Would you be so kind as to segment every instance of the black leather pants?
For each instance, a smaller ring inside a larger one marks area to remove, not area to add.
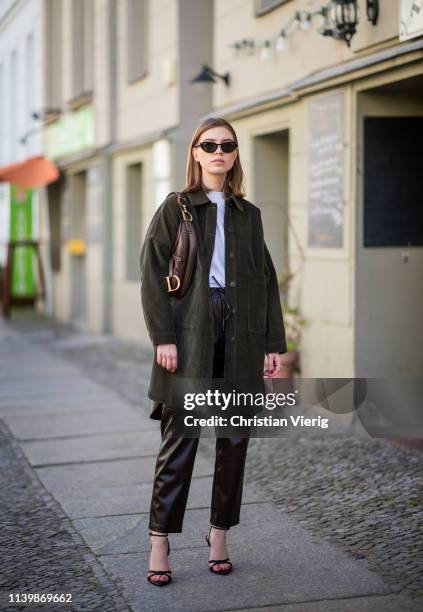
[[[172,409],[168,406],[163,406],[161,425],[162,440],[157,457],[150,511],[149,529],[156,531],[170,533],[181,533],[199,438],[171,437],[172,429]],[[210,523],[226,529],[238,524],[239,520],[243,486],[245,462],[249,438],[234,437],[226,438],[217,437],[214,475],[212,489]],[[225,321],[230,312],[224,297],[224,289],[209,288],[209,297],[213,308],[215,327],[214,362],[213,377],[223,377],[225,341]]]

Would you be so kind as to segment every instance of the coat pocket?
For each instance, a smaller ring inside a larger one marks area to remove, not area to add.
[[[267,295],[266,278],[265,274],[259,273],[248,273],[247,279],[248,287],[248,330],[253,333],[265,334],[267,325]]]
[[[169,298],[171,307],[174,325],[178,327],[189,329],[193,329],[195,326],[197,314],[199,299],[198,291],[195,291],[195,287],[192,285],[185,296],[181,299],[172,296]]]

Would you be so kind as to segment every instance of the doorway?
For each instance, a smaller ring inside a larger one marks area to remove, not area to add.
[[[289,187],[288,183],[289,171],[289,129],[254,136],[253,145],[254,198],[254,201],[261,209],[265,240],[272,257],[276,272],[279,277],[287,270],[288,258],[288,201]]]
[[[423,326],[421,320],[421,307],[423,296],[423,182],[421,176],[423,165],[422,147],[423,137],[423,116],[421,104],[423,89],[423,77],[419,76],[364,92],[358,97],[359,155],[355,282],[355,371],[357,377],[418,377],[423,375]]]

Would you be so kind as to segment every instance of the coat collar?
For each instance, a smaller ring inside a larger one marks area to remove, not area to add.
[[[192,191],[188,192],[191,203],[195,206],[203,204],[210,203],[210,201],[203,189],[200,189],[196,191]],[[242,198],[239,197],[232,194],[227,199],[231,205],[232,200],[241,212],[245,211],[244,210],[244,206],[242,202]]]

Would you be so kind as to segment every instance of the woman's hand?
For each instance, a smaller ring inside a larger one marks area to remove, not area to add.
[[[161,344],[157,346],[157,361],[158,365],[163,367],[169,371],[173,373],[177,370],[177,348],[176,344]]]
[[[280,371],[281,367],[280,354],[278,353],[270,353],[265,355],[264,366],[264,378],[272,378]]]

